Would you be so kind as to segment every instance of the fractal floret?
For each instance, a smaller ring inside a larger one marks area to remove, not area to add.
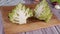
[[[47,2],[45,1],[47,0],[43,0],[38,4],[37,5],[35,9],[34,8],[35,13],[35,17],[39,19],[40,20],[45,20],[43,21],[48,22],[51,18],[52,16],[51,11],[49,7]]]
[[[9,13],[9,20],[14,23],[22,24],[26,24],[27,22],[27,18],[34,16],[33,15],[33,11],[32,10],[28,8],[24,5],[20,3],[21,4],[19,4],[13,9],[11,13]]]

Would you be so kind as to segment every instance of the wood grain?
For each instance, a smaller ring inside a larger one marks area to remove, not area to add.
[[[57,25],[60,25],[60,21],[54,16],[52,18],[48,23],[46,23],[35,18],[30,18],[28,19],[28,23],[23,25],[15,24],[14,24],[9,21],[8,14],[15,6],[9,7],[10,6],[6,7],[3,7],[1,8],[2,12],[3,19],[4,29],[5,33],[11,34],[19,32],[23,32],[35,30],[42,28],[45,28]]]

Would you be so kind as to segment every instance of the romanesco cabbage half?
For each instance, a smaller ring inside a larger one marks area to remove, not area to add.
[[[33,15],[33,11],[30,9],[26,7],[24,6],[26,5],[24,5],[20,3],[21,4],[19,4],[13,9],[11,13],[9,13],[9,20],[14,23],[23,24],[27,23],[27,18],[34,16]]]
[[[47,22],[51,19],[52,15],[49,7],[47,2],[45,1],[47,0],[43,0],[38,4],[37,5],[34,10],[35,12],[35,17],[39,19],[40,20],[45,20],[43,21]]]

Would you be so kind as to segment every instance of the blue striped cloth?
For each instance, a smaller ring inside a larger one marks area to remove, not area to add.
[[[0,0],[0,6],[13,6],[18,4],[19,3],[29,4],[33,2],[33,0]]]
[[[22,0],[0,0],[0,6],[13,6],[18,4],[19,3],[24,3],[24,1]]]
[[[4,32],[3,29],[4,31],[3,26],[2,17],[1,10],[0,11],[0,34],[4,34]]]

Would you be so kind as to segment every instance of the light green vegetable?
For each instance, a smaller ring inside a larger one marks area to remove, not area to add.
[[[42,0],[36,7],[34,10],[35,12],[35,17],[39,19],[40,20],[45,20],[45,22],[48,22],[51,18],[52,16],[51,11],[49,7],[47,2],[45,1],[47,0]]]
[[[33,11],[30,9],[25,7],[25,5],[24,5],[20,3],[21,4],[19,4],[13,9],[11,13],[9,13],[9,20],[14,23],[23,24],[27,23],[27,18],[34,16],[33,15]]]
[[[58,2],[60,5],[60,0],[51,0],[51,2]]]

